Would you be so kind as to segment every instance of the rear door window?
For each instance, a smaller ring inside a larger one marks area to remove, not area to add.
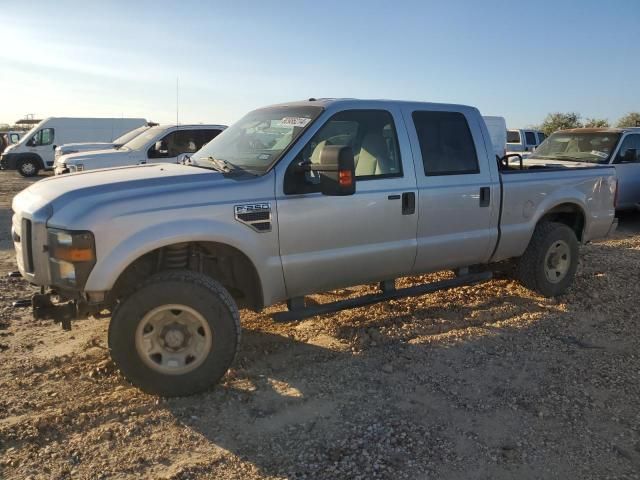
[[[520,134],[520,132],[516,130],[510,130],[508,131],[507,132],[507,143],[517,143],[517,144],[521,143]]]
[[[535,133],[531,131],[526,131],[525,134],[526,144],[529,145],[537,145]]]
[[[538,135],[539,143],[541,143],[546,139],[546,135],[542,132],[538,132]]]
[[[479,173],[478,159],[472,135],[465,117],[462,113],[456,112],[415,111],[412,115],[420,147],[425,175],[430,176],[470,174],[475,174]]]

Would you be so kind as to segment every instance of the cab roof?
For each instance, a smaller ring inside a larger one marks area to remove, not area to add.
[[[477,109],[474,107],[466,105],[414,101],[381,99],[368,99],[346,98],[308,98],[310,99],[281,103],[264,107],[264,108],[283,107],[293,107],[316,106],[324,108],[335,107],[349,107],[356,108],[360,104],[376,104],[382,107],[392,105],[410,105],[437,106],[444,107],[449,106],[458,109]]]
[[[598,128],[579,128],[560,130],[553,133],[613,133],[636,132],[640,132],[640,127],[610,128],[612,127],[602,127]]]

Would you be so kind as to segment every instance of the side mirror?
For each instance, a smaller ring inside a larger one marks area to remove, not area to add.
[[[166,142],[162,141],[157,141],[155,144],[154,150],[160,155],[166,155],[168,152],[168,148]]]
[[[312,169],[319,173],[320,177],[320,190],[323,195],[336,196],[353,195],[355,192],[355,164],[353,152],[350,146],[325,146],[321,151],[319,165],[313,165]]]
[[[638,157],[637,149],[631,148],[625,151],[622,157],[621,162],[624,163],[634,163],[637,161]]]
[[[26,145],[30,147],[31,147],[35,146],[35,137],[31,137],[27,142]]]

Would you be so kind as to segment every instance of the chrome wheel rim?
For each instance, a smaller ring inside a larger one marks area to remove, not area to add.
[[[147,313],[142,319],[137,327],[135,341],[137,352],[140,357],[147,366],[156,371],[164,374],[179,375],[187,373],[195,369],[203,363],[211,351],[212,345],[212,332],[204,316],[192,308],[185,305],[173,304],[158,306]]]
[[[30,163],[23,163],[21,167],[22,172],[28,175],[30,175],[34,173],[35,172],[35,168],[34,164]]]
[[[565,241],[557,240],[550,247],[545,255],[544,266],[544,272],[548,281],[552,283],[559,283],[565,278],[569,270],[571,263],[571,252],[569,246]]]

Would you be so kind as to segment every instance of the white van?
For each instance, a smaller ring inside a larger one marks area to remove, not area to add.
[[[496,116],[482,116],[487,126],[489,132],[496,156],[501,158],[506,154],[507,136],[507,132],[506,121],[504,117]]]
[[[36,175],[39,170],[52,170],[54,165],[54,155],[57,145],[79,142],[110,142],[124,133],[146,124],[146,119],[140,118],[79,118],[51,117],[42,121],[20,139],[18,143],[7,148],[0,158],[0,169],[15,169],[22,175],[27,177]]]
[[[56,175],[96,169],[136,165],[146,163],[178,163],[187,156],[196,152],[225,129],[225,125],[199,125],[161,125],[150,128],[124,145],[116,149],[92,151],[61,156],[57,159],[55,171]]]
[[[509,153],[514,152],[514,153],[531,152],[539,145],[543,142],[546,136],[542,131],[530,129],[509,129],[507,133],[507,149]]]
[[[96,150],[105,150],[114,148],[118,148],[127,143],[134,138],[143,133],[151,127],[158,125],[155,123],[148,123],[145,125],[134,129],[125,133],[111,142],[92,142],[70,143],[59,146],[55,149],[55,160],[57,160],[60,156],[75,153]]]

